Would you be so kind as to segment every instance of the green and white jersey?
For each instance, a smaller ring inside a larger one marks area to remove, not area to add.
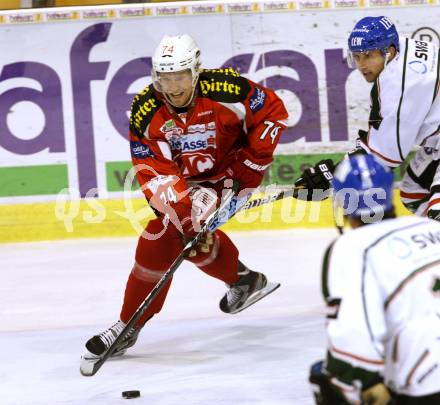
[[[403,217],[365,226],[347,232],[329,247],[324,258],[322,277],[322,290],[328,308],[327,323],[328,348],[327,369],[334,378],[335,386],[339,381],[342,389],[354,385],[356,380],[360,381],[363,387],[369,387],[382,375],[388,386],[398,393],[416,396],[440,391],[440,222],[418,217]]]
[[[400,165],[405,159],[414,146],[422,145],[434,149],[440,159],[440,101],[439,90],[440,74],[439,51],[438,47],[431,43],[406,38],[400,42],[400,51],[395,58],[388,63],[377,79],[371,91],[371,108],[369,122],[370,127],[367,141],[360,144],[363,148],[377,156],[385,165],[393,167]]]

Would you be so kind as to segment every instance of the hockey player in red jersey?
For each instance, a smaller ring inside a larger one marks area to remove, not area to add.
[[[226,182],[238,184],[240,195],[244,195],[261,184],[266,168],[272,163],[274,150],[285,127],[284,121],[288,114],[280,98],[272,91],[241,76],[232,69],[200,69],[200,51],[193,39],[187,35],[171,37],[165,36],[154,53],[152,76],[153,83],[135,97],[131,109],[129,136],[132,160],[139,183],[157,218],[150,221],[138,242],[133,268],[127,281],[120,319],[115,325],[88,340],[82,362],[93,361],[105,352],[139,306],[183,249],[183,241],[195,236],[201,223],[217,207]],[[250,270],[239,259],[239,252],[227,235],[219,230],[205,234],[202,240],[187,258],[205,273],[227,284],[230,288],[220,302],[220,309],[227,313],[236,313],[253,303],[252,297],[266,286],[267,280],[264,274]],[[123,341],[114,354],[121,354],[136,341],[139,332],[147,320],[160,311],[170,286],[171,280],[161,291],[135,327]]]

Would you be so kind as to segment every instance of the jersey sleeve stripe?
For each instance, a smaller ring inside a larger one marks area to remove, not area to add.
[[[330,349],[330,351],[338,354],[344,356],[351,358],[364,363],[378,365],[383,365],[385,361],[381,360],[377,360],[365,358],[355,354],[338,349],[336,347],[332,346]]]
[[[397,161],[389,158],[383,155],[369,146],[367,142],[367,145],[366,145],[370,152],[377,155],[378,156],[382,159],[392,164],[400,165],[404,161]],[[400,152],[400,145],[399,147],[399,154]]]
[[[384,306],[384,311],[385,309],[386,311],[390,304],[394,299],[403,289],[403,288],[417,276],[424,272],[433,268],[433,267],[440,266],[440,261],[437,261],[429,263],[422,267],[417,269],[410,274],[403,280],[401,282],[385,301]]]
[[[427,357],[430,353],[430,352],[427,348],[418,359],[408,375],[405,382],[405,386],[407,387],[411,385],[412,383],[412,379],[416,371]]]
[[[428,206],[428,208],[430,208],[434,205],[438,203],[440,203],[440,198],[436,198],[431,200],[430,199]]]
[[[402,190],[400,190],[400,195],[402,198],[415,199],[421,199],[425,198],[431,194],[429,193],[409,193]]]
[[[405,89],[406,69],[407,60],[408,48],[408,38],[406,38],[405,43],[405,48],[403,66],[402,82],[401,89],[401,95],[398,108],[397,115],[397,124],[396,128],[397,144],[399,152],[400,157],[403,162],[404,158],[402,151],[400,140],[400,113],[402,105],[404,94]]]

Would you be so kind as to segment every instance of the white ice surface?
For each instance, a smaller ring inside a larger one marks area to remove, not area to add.
[[[333,230],[319,231],[293,230],[291,231],[239,233],[230,235],[239,248],[241,260],[253,269],[263,271],[271,280],[281,282],[281,288],[246,310],[236,315],[223,314],[218,308],[218,303],[225,290],[224,284],[206,275],[187,262],[176,273],[164,308],[143,330],[136,345],[122,358],[108,361],[94,377],[82,377],[79,372],[79,360],[85,341],[94,334],[106,328],[118,318],[127,276],[131,269],[136,240],[131,238],[69,241],[0,245],[0,405],[17,404],[118,404],[179,405],[306,405],[313,404],[307,380],[309,365],[324,356],[323,307],[320,292],[320,263],[325,246],[336,236]],[[128,400],[121,397],[121,391],[134,389],[141,390],[141,398]]]

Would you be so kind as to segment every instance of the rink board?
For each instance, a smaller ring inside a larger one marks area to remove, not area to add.
[[[358,73],[348,67],[345,60],[347,37],[355,22],[363,15],[387,15],[396,23],[401,35],[439,43],[438,22],[439,0],[345,0],[229,1],[221,2],[190,2],[112,6],[81,7],[0,12],[0,151],[0,204],[27,203],[31,196],[33,201],[55,201],[60,190],[67,189],[71,196],[97,195],[103,199],[122,197],[117,194],[124,172],[118,164],[131,161],[127,136],[129,107],[134,96],[151,82],[151,55],[164,34],[171,35],[186,32],[196,39],[201,50],[203,66],[207,68],[235,68],[244,76],[273,89],[283,100],[290,114],[288,127],[281,136],[276,151],[278,157],[317,154],[344,153],[352,148],[359,129],[366,129],[369,110],[369,86]],[[278,184],[287,183],[295,178],[296,171],[287,165],[281,168]]]
[[[5,243],[46,240],[85,238],[134,236],[141,234],[147,221],[155,217],[144,199],[114,200],[94,200],[85,200],[68,201],[64,203],[51,203],[18,204],[1,207],[0,220],[0,243]],[[228,231],[273,230],[296,228],[307,228],[312,229],[330,227],[334,227],[334,219],[330,199],[322,202],[305,202],[289,198],[275,203],[266,205],[240,213],[221,229]],[[398,215],[406,215],[410,213],[401,205],[397,189],[394,198]]]

